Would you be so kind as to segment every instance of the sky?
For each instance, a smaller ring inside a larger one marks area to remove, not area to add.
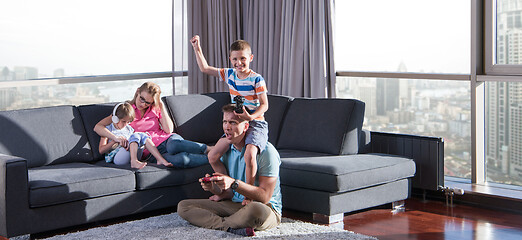
[[[82,75],[170,71],[172,64],[171,54],[172,0],[155,0],[151,1],[129,0],[0,0],[0,7],[5,10],[0,15],[0,67],[29,66],[38,67],[40,74],[52,74],[55,69],[64,69],[67,75],[73,74]],[[396,71],[400,63],[404,62],[409,72],[469,73],[470,49],[470,0],[336,0],[335,58],[337,70],[362,71]]]
[[[172,2],[168,0],[143,1],[135,0],[0,0],[0,7],[4,9],[0,15],[0,67],[29,66],[38,67],[40,73],[52,74],[55,69],[64,69],[67,74],[101,74],[169,71],[172,67],[171,62]]]
[[[335,4],[336,25],[335,60],[337,70],[364,71],[396,71],[401,61],[405,64],[409,72],[464,73],[469,73],[470,57],[470,24],[471,1],[467,0],[399,0],[395,1],[385,0],[337,0]]]

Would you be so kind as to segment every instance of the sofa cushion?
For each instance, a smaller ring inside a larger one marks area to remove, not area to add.
[[[40,207],[81,200],[120,193],[134,191],[135,189],[135,177],[133,171],[123,169],[111,168],[107,168],[85,163],[68,163],[66,164],[52,165],[33,168],[28,170],[30,205],[32,207]]]
[[[169,96],[162,98],[168,108],[175,125],[176,131],[179,134],[185,139],[208,144],[217,142],[223,134],[222,125],[222,119],[223,115],[221,110],[224,105],[230,103],[230,95],[226,92],[221,92],[217,93],[214,93],[198,95],[189,95]]]
[[[295,98],[290,105],[284,120],[277,145],[277,149],[290,149],[333,154],[337,155],[342,154],[357,154],[359,147],[359,136],[362,129],[364,114],[364,103],[360,101],[352,99],[315,99]]]
[[[151,165],[144,168],[140,170],[136,173],[137,181],[137,189],[142,190],[161,187],[182,185],[197,182],[199,178],[204,177],[206,173],[211,174],[214,172],[209,164],[193,168],[179,169],[181,168],[168,168],[161,166],[151,164]]]
[[[93,161],[92,153],[83,124],[81,117],[77,108],[72,106],[59,106],[53,107],[7,111],[0,111],[0,125],[2,129],[0,136],[0,153],[21,157],[27,159],[28,167],[36,167],[44,165],[77,162],[88,162]]]
[[[309,158],[282,158],[281,171],[280,169],[281,184],[285,185],[329,192],[344,192],[364,188],[411,177],[415,174],[415,162],[411,159],[392,155],[380,154],[358,154],[356,155],[330,156]]]
[[[99,104],[83,105],[78,107],[78,109],[82,118],[87,136],[92,149],[93,155],[94,160],[103,160],[103,155],[99,153],[98,149],[99,145],[100,137],[94,130],[95,125],[102,119],[112,114],[113,109],[116,103],[107,103],[105,104]]]
[[[272,95],[268,95],[269,108],[265,114],[265,119],[268,123],[269,131],[269,142],[276,146],[280,131],[286,111],[291,102],[293,98],[285,96]]]
[[[164,187],[184,185],[196,182],[207,173],[210,174],[214,172],[209,164],[193,168],[188,168],[184,169],[178,168],[171,168],[158,165],[153,163],[149,163],[142,169],[135,171],[136,179],[136,190],[143,190]],[[126,169],[131,170],[130,165],[117,165],[103,161],[101,161],[96,163],[96,165],[101,166],[119,169]]]

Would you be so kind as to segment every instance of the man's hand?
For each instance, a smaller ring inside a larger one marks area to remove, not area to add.
[[[218,195],[222,194],[223,190],[220,188],[216,182],[214,177],[208,174],[206,174],[205,177],[210,177],[212,181],[208,182],[203,181],[203,178],[200,178],[199,181],[204,191],[207,191],[212,193],[216,195]]]
[[[235,181],[235,179],[230,177],[230,176],[220,173],[214,173],[213,178],[214,178],[214,182],[221,190],[225,191],[229,189],[234,181]]]
[[[240,182],[239,186],[235,191],[242,195],[247,199],[251,201],[255,201],[267,204],[271,198],[277,182],[277,177],[259,176],[259,186],[251,185],[241,181]],[[214,173],[213,179],[216,185],[218,185],[221,190],[226,191],[232,192],[231,186],[235,179],[223,174],[219,173]],[[249,203],[249,201],[245,201],[241,204],[245,205]]]

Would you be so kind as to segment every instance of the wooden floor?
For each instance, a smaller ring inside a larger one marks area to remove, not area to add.
[[[344,229],[359,233],[376,237],[381,240],[416,239],[428,240],[433,239],[456,239],[460,240],[475,239],[499,239],[503,240],[522,239],[522,215],[503,211],[497,211],[465,205],[457,205],[453,207],[448,207],[441,201],[424,201],[414,198],[406,201],[406,208],[404,212],[392,213],[390,209],[381,208],[368,210],[350,214],[345,214],[344,221]],[[286,217],[306,221],[312,221],[312,214],[285,210],[283,214]],[[49,237],[55,234],[61,234],[65,231],[57,231],[55,232],[31,236],[38,238]],[[0,240],[7,240],[1,236]],[[130,219],[120,220],[125,221]]]
[[[381,240],[387,240],[420,239],[424,240],[437,239],[456,239],[460,240],[473,239],[499,239],[503,240],[516,239],[522,239],[522,215],[503,211],[496,211],[488,209],[473,207],[465,205],[456,205],[453,207],[447,207],[444,202],[436,201],[423,201],[419,199],[410,199],[406,201],[406,208],[404,212],[392,213],[390,209],[374,209],[352,214],[345,214],[344,221],[344,229],[359,233],[376,237]],[[312,216],[308,214],[286,211],[284,215],[304,221],[311,221]]]

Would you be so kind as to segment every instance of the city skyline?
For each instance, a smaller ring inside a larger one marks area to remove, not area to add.
[[[467,178],[471,178],[471,114],[470,91],[469,83],[457,81],[380,78],[338,77],[336,89],[338,97],[359,99],[365,103],[365,115],[363,129],[380,132],[388,132],[438,137],[443,137],[445,144],[445,175]],[[407,72],[407,66],[402,62],[397,65],[397,72]]]

